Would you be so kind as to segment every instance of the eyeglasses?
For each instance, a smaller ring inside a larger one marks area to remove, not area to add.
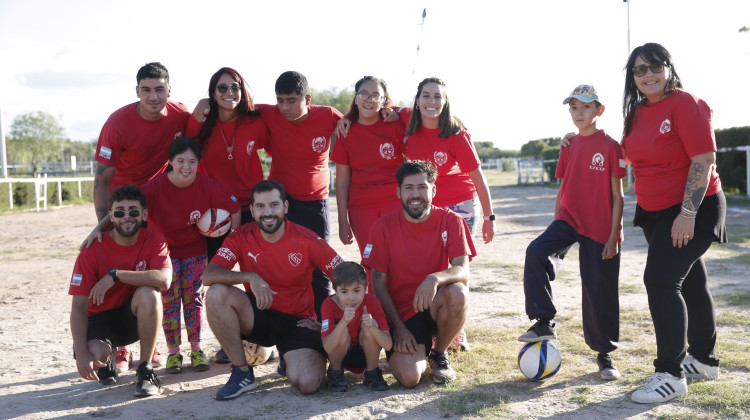
[[[639,77],[645,76],[650,68],[653,74],[664,72],[665,65],[662,61],[658,63],[653,63],[649,65],[642,65],[634,67],[632,69],[634,76]]]
[[[139,217],[141,213],[140,210],[136,209],[129,209],[127,213],[129,216],[134,218]],[[115,210],[112,215],[116,218],[121,218],[125,217],[126,212],[123,210]]]
[[[233,83],[229,86],[223,83],[217,86],[217,90],[222,94],[226,93],[228,89],[231,89],[232,93],[238,93],[240,90],[240,85],[237,83]]]
[[[380,100],[384,98],[378,93],[376,93],[370,94],[364,91],[361,91],[356,94],[358,99],[365,101],[371,100],[374,102],[380,102]]]

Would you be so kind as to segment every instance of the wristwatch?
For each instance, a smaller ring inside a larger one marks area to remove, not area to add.
[[[495,221],[495,216],[496,215],[492,214],[488,216],[484,216],[484,220],[487,221]]]
[[[117,275],[117,268],[111,268],[108,272],[108,273],[112,278],[114,283],[116,283],[120,280],[119,279]]]

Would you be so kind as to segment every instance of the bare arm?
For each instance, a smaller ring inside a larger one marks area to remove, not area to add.
[[[204,285],[209,286],[215,284],[236,285],[249,282],[252,293],[256,298],[258,308],[262,310],[270,308],[273,302],[273,296],[278,293],[272,290],[268,284],[257,273],[229,270],[214,262],[210,262],[204,271],[202,280]]]
[[[101,220],[107,216],[109,203],[111,183],[117,168],[98,162],[94,179],[93,197],[97,220]]]
[[[450,262],[452,266],[444,270],[430,274],[424,279],[416,291],[413,304],[415,312],[419,312],[429,309],[435,296],[439,286],[460,282],[468,286],[469,270],[469,258],[466,254],[462,256],[454,257]]]
[[[351,167],[347,165],[336,164],[336,196],[339,232],[339,237],[343,244],[347,245],[352,243],[353,237],[353,233],[348,220],[348,211],[349,191],[351,183]]]
[[[376,320],[368,313],[366,304],[363,309],[363,313],[361,321],[361,329],[366,329],[373,337],[379,346],[387,351],[391,349],[393,345],[392,337],[389,330],[381,329]]]
[[[134,271],[118,270],[117,275],[118,279],[123,283],[137,287],[144,286],[154,287],[160,290],[168,289],[171,283],[172,273],[170,268],[157,269],[142,271]],[[96,283],[88,296],[91,300],[91,304],[100,305],[104,300],[106,293],[115,283],[113,278],[108,273]]]
[[[77,370],[82,378],[89,380],[99,380],[95,370],[106,365],[101,361],[96,360],[89,350],[87,337],[88,323],[88,314],[89,300],[87,296],[80,296],[74,295],[72,301],[70,320],[70,324],[75,356]]]
[[[238,211],[232,214],[231,215],[231,222],[230,229],[234,229],[241,225],[241,210],[238,210]]]
[[[488,216],[493,214],[490,191],[485,177],[480,167],[468,173],[474,183],[484,216]],[[495,229],[494,221],[483,220],[482,228],[484,243],[488,243],[492,241],[494,237]]]
[[[390,294],[387,288],[388,275],[372,268],[372,282],[374,291],[376,296],[380,301],[384,311],[387,320],[392,329],[394,338],[393,345],[394,351],[414,355],[417,349],[417,344],[413,335],[408,331],[397,310]]]
[[[561,184],[556,197],[554,212],[554,218],[556,219],[558,216],[562,208],[561,205],[562,184],[564,181],[565,183],[565,178],[561,178]]]
[[[614,257],[618,252],[619,233],[622,227],[622,219],[624,204],[624,197],[621,179],[618,177],[611,177],[611,193],[613,198],[612,217],[612,223],[610,235],[608,240],[605,244],[602,256],[602,259],[608,259]]]
[[[675,220],[671,230],[673,246],[682,247],[694,236],[695,216],[705,196],[711,172],[711,167],[715,161],[715,152],[708,152],[691,158],[692,163],[688,172],[685,190],[682,203],[682,210]]]
[[[335,327],[331,333],[322,339],[323,346],[326,351],[330,353],[343,346],[347,345],[349,335],[348,324],[354,318],[355,308],[345,308],[343,317],[335,326]]]

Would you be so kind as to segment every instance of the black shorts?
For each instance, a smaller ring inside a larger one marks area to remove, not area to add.
[[[356,345],[351,345],[348,350],[342,362],[343,368],[357,374],[361,374],[366,368],[366,359],[363,348],[358,344]]]
[[[132,297],[126,304],[119,308],[113,309],[90,316],[88,320],[87,340],[108,340],[112,345],[117,347],[131,344],[139,340],[137,320],[131,309]]]
[[[432,345],[432,339],[437,333],[437,323],[431,316],[429,309],[418,313],[406,321],[405,324],[406,328],[412,333],[418,345],[423,344],[425,348],[425,356],[429,355]],[[388,360],[394,352],[394,349],[386,352]],[[390,332],[393,338],[393,328]]]
[[[252,332],[248,335],[243,335],[242,339],[265,347],[276,346],[281,357],[287,352],[299,349],[313,349],[325,356],[326,354],[323,348],[320,331],[315,331],[305,327],[297,327],[297,322],[305,318],[295,315],[288,314],[271,309],[263,310],[258,310],[256,299],[252,294],[246,294],[252,306],[254,314],[254,323]]]

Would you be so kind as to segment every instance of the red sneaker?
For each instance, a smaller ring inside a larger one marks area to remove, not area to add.
[[[152,366],[155,367],[160,367],[164,365],[164,359],[156,347],[155,347],[151,362]]]
[[[115,369],[117,373],[123,373],[128,371],[132,362],[132,354],[127,347],[119,347],[116,354],[115,363]]]

